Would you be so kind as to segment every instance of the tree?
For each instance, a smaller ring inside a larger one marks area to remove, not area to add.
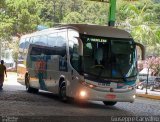
[[[39,0],[6,0],[6,6],[7,4],[6,13],[7,15],[14,20],[14,30],[15,32],[13,33],[22,33],[31,32],[35,30],[36,30],[37,25],[39,25],[41,21],[40,17],[39,17],[41,10],[41,3],[40,5]]]
[[[107,25],[108,21],[108,17],[109,5],[108,3],[84,0],[30,0],[0,0],[0,39],[3,41],[8,41],[11,36],[17,35],[17,33],[21,35],[27,33],[31,32],[36,31],[37,25],[45,25],[49,27],[52,27],[60,23],[86,23],[103,25]],[[117,0],[117,4],[116,23],[124,24],[117,27],[120,28],[125,29],[131,33],[135,41],[138,41],[144,44],[147,48],[147,55],[160,55],[160,15],[160,3],[156,0],[147,0],[143,1],[139,0]]]
[[[76,12],[72,12],[70,13],[64,18],[63,22],[66,23],[84,23],[84,18],[80,13]]]
[[[0,3],[0,9],[4,8],[5,4],[5,0],[1,0]]]
[[[153,57],[149,57],[145,62],[144,67],[148,67],[146,68],[153,70],[152,76],[153,75],[160,76],[160,57],[156,57],[152,56]]]
[[[83,1],[82,6],[80,13],[82,13],[84,16],[84,20],[85,18],[84,22],[87,23],[98,24],[102,25],[106,25],[108,20],[108,11],[107,13],[108,9],[107,11],[108,7],[109,9],[108,4],[100,2],[97,2],[97,3],[93,1],[94,2],[90,1],[92,2],[88,1]]]
[[[18,56],[19,48],[17,48],[19,45],[19,38],[15,38],[14,37],[13,42],[8,46],[13,49],[12,56],[14,60],[14,61],[16,64],[16,70],[17,68]]]
[[[4,42],[7,44],[12,43],[11,40],[12,36],[16,36],[17,33],[21,34],[31,32],[35,30],[36,30],[37,25],[41,22],[39,15],[41,11],[41,4],[39,4],[40,0],[4,0],[0,2],[0,18],[1,22],[0,27],[0,43],[1,41],[0,48],[0,56],[1,54],[1,49],[3,45],[1,44]],[[16,47],[12,46],[8,47],[13,49]],[[16,48],[18,49],[18,45]],[[14,43],[12,44],[14,45]]]
[[[152,48],[159,48],[159,46],[158,46],[160,38],[159,37],[159,30],[160,26],[157,24],[159,20],[158,17],[160,16],[157,14],[159,10],[157,6],[151,0],[148,0],[144,1],[131,3],[121,1],[120,6],[119,4],[118,9],[119,9],[117,13],[118,18],[117,19],[118,23],[123,23],[127,24],[125,26],[121,26],[120,28],[124,28],[131,32],[132,35],[136,41],[138,41],[143,44],[147,47],[147,55],[151,55],[149,54],[154,55],[150,53],[153,52],[157,55],[159,54],[159,50],[155,52],[154,49]]]
[[[1,49],[2,49],[4,45],[2,45],[4,42],[9,43],[11,38],[10,38],[12,33],[13,27],[12,29],[13,25],[13,21],[10,17],[9,19],[9,16],[6,15],[4,9],[3,12],[0,13],[0,17],[1,19],[0,24],[1,22],[0,27],[0,59],[1,61],[1,57],[3,53],[2,51],[1,53]]]

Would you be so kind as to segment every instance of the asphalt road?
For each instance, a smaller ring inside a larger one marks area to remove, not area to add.
[[[15,81],[14,77],[9,77],[5,82],[3,91],[0,92],[0,114],[2,121],[6,120],[8,117],[12,117],[8,119],[18,121],[16,120],[21,120],[20,117],[22,117],[24,121],[28,119],[24,119],[25,117],[34,118],[47,121],[52,120],[58,120],[59,122],[59,118],[65,119],[66,122],[66,116],[70,118],[67,118],[68,121],[73,120],[74,122],[80,120],[84,121],[85,119],[83,118],[87,118],[87,121],[92,119],[92,121],[104,121],[107,119],[104,117],[109,117],[110,121],[112,117],[120,117],[118,116],[124,117],[128,116],[129,117],[146,116],[144,117],[155,116],[159,116],[158,120],[160,120],[160,101],[142,98],[136,98],[136,99],[134,103],[127,103],[121,102],[112,107],[106,106],[101,102],[93,101],[86,101],[85,103],[81,104],[71,101],[68,103],[64,103],[60,101],[58,97],[50,93],[45,92],[41,91],[37,94],[33,94],[25,92],[25,87],[21,85]],[[49,118],[47,120],[47,117],[51,117]]]

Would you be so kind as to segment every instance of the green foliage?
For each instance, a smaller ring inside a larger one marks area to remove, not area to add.
[[[9,47],[13,49],[13,51],[12,56],[15,62],[17,62],[18,56],[18,51],[19,51],[17,47],[18,47],[19,43],[19,39],[17,38],[15,38],[12,43],[9,44]]]
[[[0,3],[0,8],[4,8],[5,4],[5,0],[1,0]]]
[[[159,42],[160,42],[159,31],[160,26],[159,25],[159,14],[160,12],[159,5],[155,4],[153,1],[149,0],[144,0],[146,1],[136,2],[122,2],[121,0],[119,7],[118,5],[118,9],[117,16],[118,16],[117,21],[119,23],[125,23],[126,25],[125,27],[123,26],[119,28],[127,28],[131,33],[135,40],[138,41],[146,46],[147,50],[147,55],[160,55],[159,50]],[[158,50],[154,50],[155,48],[158,49]],[[129,24],[129,28],[128,26]]]
[[[63,22],[66,23],[83,23],[84,22],[84,18],[83,15],[79,14],[81,13],[76,12],[72,12],[70,13],[64,18]]]
[[[50,27],[52,27],[57,24],[62,23],[86,23],[104,25],[108,24],[108,17],[109,5],[108,3],[100,2],[85,0],[0,0],[0,41],[6,41],[10,40],[11,36],[16,36],[18,32],[21,35],[27,33],[35,31],[38,25],[44,25]],[[160,55],[160,25],[160,2],[157,0],[117,0],[117,4],[116,23],[120,23],[119,28],[125,29],[130,31],[135,40],[140,42],[147,46],[147,55],[153,54]],[[14,49],[17,46],[13,46]]]
[[[6,11],[6,15],[7,13],[11,19],[12,18],[14,21],[14,28],[15,33],[22,33],[31,32],[36,29],[37,25],[39,24],[41,20],[39,16],[41,12],[41,3],[40,5],[39,0],[6,0],[7,7]]]
[[[108,9],[108,5],[107,7],[108,4],[104,3],[96,2],[98,3],[93,2],[83,1],[82,5],[80,6],[82,6],[80,12],[84,17],[84,23],[88,23],[97,24],[104,25],[107,23],[108,15],[108,11],[107,13]]]

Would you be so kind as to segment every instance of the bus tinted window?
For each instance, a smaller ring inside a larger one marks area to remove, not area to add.
[[[26,38],[25,43],[25,49],[28,49],[30,42],[30,38]]]
[[[79,68],[80,64],[80,55],[78,53],[79,43],[78,45],[78,40],[75,38],[74,40],[70,41],[70,61],[73,67],[78,71],[80,70],[80,66]]]
[[[36,37],[32,37],[32,43],[34,44],[41,45],[45,45],[44,41],[43,43],[40,36],[34,36]]]
[[[47,36],[45,35],[41,35],[43,36],[40,36],[39,40],[39,44],[48,45],[47,38]]]
[[[66,41],[67,43],[66,38],[66,32],[64,31],[65,32],[61,31],[63,32],[58,33],[57,42],[57,46],[61,47],[66,46]]]
[[[25,59],[26,57],[29,45],[30,44],[29,41],[30,38],[23,38],[21,41],[20,45],[19,46],[19,57],[18,55],[19,59]]]
[[[43,46],[34,46],[33,48],[32,46],[31,53],[29,54],[34,55],[39,55],[43,54],[48,55],[55,55],[56,54],[56,50],[55,52],[54,48],[50,48]]]
[[[25,47],[25,38],[22,38],[20,41],[19,47],[20,49],[24,49]]]
[[[57,44],[57,40],[56,36],[57,38],[57,33],[51,33],[53,34],[49,34],[47,40],[48,46],[53,47],[55,47]]]

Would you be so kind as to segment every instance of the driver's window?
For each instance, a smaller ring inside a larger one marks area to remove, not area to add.
[[[78,71],[79,69],[79,58],[80,56],[78,52],[79,44],[77,39],[75,38],[71,40],[69,40],[69,44],[70,56],[70,60],[71,64],[73,67],[74,68]]]
[[[98,63],[98,65],[102,64],[103,55],[103,51],[102,48],[97,48],[97,52],[96,50],[95,54],[96,66]]]
[[[92,47],[91,43],[86,43],[85,45],[84,43],[84,48],[85,52],[84,50],[84,56],[86,57],[87,56],[91,56],[92,54]]]
[[[94,55],[95,65],[102,65],[103,55],[103,49],[102,44],[98,43],[97,42],[96,47],[94,50]]]

